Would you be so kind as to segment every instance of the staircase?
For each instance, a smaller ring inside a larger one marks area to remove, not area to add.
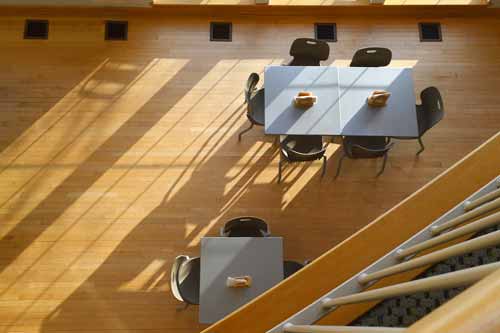
[[[245,306],[204,331],[208,333],[239,332],[264,332],[268,333],[301,332],[406,332],[405,327],[423,325],[429,314],[465,289],[500,270],[500,139],[499,133],[437,178],[369,225],[313,262],[304,269]]]
[[[386,300],[356,321],[354,325],[373,326],[409,326],[460,292],[464,287],[476,282],[500,268],[500,232],[495,228],[500,222],[500,212],[490,213],[500,209],[500,175],[437,220],[367,268],[304,309],[267,332],[271,333],[286,332],[338,332],[337,328],[328,330],[323,326],[309,326],[340,306],[378,300]],[[427,270],[413,281],[395,284],[387,287],[367,290],[371,283],[389,276],[432,264],[436,265]],[[445,243],[494,227],[494,231],[416,257],[416,255]]]
[[[351,325],[355,326],[396,327],[407,327],[415,323],[419,320],[466,289],[462,286],[453,288],[415,293],[392,298],[383,301],[377,305],[372,309],[354,321]],[[422,279],[491,263],[500,262],[500,245],[495,245],[472,251],[468,253],[451,257],[434,265],[423,273],[416,278]],[[473,237],[477,238],[492,233],[500,233],[500,227],[497,225],[478,233]],[[490,237],[496,238],[498,236],[490,235]]]

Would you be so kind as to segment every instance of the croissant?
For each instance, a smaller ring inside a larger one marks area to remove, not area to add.
[[[251,276],[242,276],[240,277],[227,277],[226,283],[227,287],[239,288],[250,287],[252,284],[252,280]]]
[[[368,97],[367,101],[368,105],[369,105],[373,107],[382,107],[386,105],[388,100],[391,95],[391,93],[386,91],[380,90],[376,90]]]

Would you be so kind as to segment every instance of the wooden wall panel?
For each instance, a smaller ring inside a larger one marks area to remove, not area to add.
[[[49,7],[79,7],[83,8],[94,7],[102,7],[107,8],[114,7],[125,8],[142,7],[146,8],[168,6],[214,6],[218,7],[223,6],[249,6],[256,7],[260,10],[266,10],[266,7],[310,7],[319,6],[323,7],[330,6],[370,6],[370,0],[355,0],[351,1],[347,0],[269,0],[267,5],[263,4],[256,5],[256,0],[102,0],[98,1],[88,0],[25,0],[21,1],[15,0],[0,0],[0,6]],[[486,6],[489,2],[486,0],[386,0],[382,5],[389,6],[411,6],[415,5],[424,6],[447,6],[451,5],[468,6]]]
[[[110,10],[8,10],[0,12],[0,328],[4,332],[98,331],[199,332],[204,326],[197,324],[197,307],[182,311],[169,292],[169,269],[176,254],[198,255],[200,237],[216,234],[225,221],[237,215],[258,215],[269,221],[273,233],[285,237],[285,257],[296,260],[315,259],[402,200],[500,130],[498,87],[500,83],[500,24],[496,16],[462,18],[423,14],[400,17],[373,15],[360,18],[353,15],[277,16],[229,15],[178,15],[164,11],[154,12]],[[380,161],[346,161],[341,177],[333,181],[338,145],[330,144],[327,177],[319,181],[319,164],[288,166],[283,185],[276,184],[278,154],[270,138],[264,137],[262,129],[252,130],[238,144],[236,136],[247,124],[243,104],[243,85],[250,71],[261,72],[267,64],[279,64],[288,59],[288,47],[295,37],[312,35],[314,21],[337,22],[339,35],[327,64],[346,64],[356,49],[370,44],[390,47],[394,53],[394,65],[414,65],[417,92],[431,84],[441,88],[446,104],[446,118],[423,138],[428,150],[416,159],[417,142],[399,142],[391,154],[385,175],[375,178]],[[431,18],[443,22],[444,43],[418,43],[417,22]],[[208,32],[210,20],[232,18],[234,30],[233,43],[209,43]],[[24,18],[49,18],[50,33],[49,40],[22,40]],[[107,19],[129,20],[129,42],[105,42],[103,23]]]
[[[0,0],[0,6],[35,6],[58,7],[149,7],[153,4],[153,0],[101,0],[97,1],[93,0],[21,0],[23,1],[15,0]]]
[[[353,1],[345,0],[269,0],[267,5],[258,5],[259,7],[274,6],[370,6],[370,0],[357,0]],[[382,5],[389,6],[397,5],[400,6],[425,5],[432,5],[436,6],[447,5],[459,5],[464,6],[487,5],[489,1],[483,0],[409,0],[386,0]],[[255,0],[154,0],[153,2],[155,6],[168,5],[238,5],[243,6],[255,5]]]

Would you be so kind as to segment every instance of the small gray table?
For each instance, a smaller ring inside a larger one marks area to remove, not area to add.
[[[414,89],[411,69],[383,67],[375,68],[333,67],[268,66],[265,72],[265,130],[266,134],[289,135],[342,135],[414,137],[418,136]],[[301,90],[310,91],[319,98],[317,103],[307,111],[297,108],[293,105],[293,98]],[[390,91],[391,95],[386,106],[381,108],[372,108],[367,105],[367,97],[375,90],[383,90]]]
[[[201,241],[201,269],[199,322],[204,323],[212,323],[219,320],[256,297],[283,280],[283,246],[281,237],[264,237],[260,238],[246,237],[204,237]],[[253,281],[251,287],[245,288],[231,288],[226,286],[227,277],[245,276],[250,275]]]

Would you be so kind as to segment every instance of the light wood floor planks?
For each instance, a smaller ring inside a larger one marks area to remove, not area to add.
[[[298,260],[315,258],[420,187],[500,129],[500,79],[500,21],[496,18],[431,18],[442,22],[444,43],[419,43],[416,17],[293,17],[241,17],[233,19],[233,43],[208,43],[208,17],[181,17],[113,12],[87,15],[80,11],[77,18],[58,16],[51,19],[49,41],[21,40],[25,17],[46,17],[35,11],[0,18],[0,332],[104,331],[199,332],[196,306],[182,312],[169,292],[169,273],[172,259],[178,254],[198,255],[200,237],[216,235],[223,222],[237,215],[257,215],[269,221],[273,234],[285,237],[285,257]],[[411,141],[398,142],[382,177],[375,178],[380,161],[346,161],[341,176],[333,182],[338,145],[329,145],[329,164],[325,180],[319,181],[320,163],[287,167],[283,185],[276,184],[278,154],[271,141],[260,128],[251,131],[238,144],[237,133],[247,125],[243,104],[243,85],[249,73],[286,60],[291,41],[297,36],[310,36],[315,21],[338,23],[339,41],[331,45],[330,63],[346,64],[357,48],[369,45],[389,46],[394,52],[394,65],[414,65],[417,91],[433,84],[441,89],[446,105],[446,118],[423,138],[427,148],[420,158],[414,158],[419,144]],[[103,21],[110,18],[129,20],[129,42],[103,42]]]

